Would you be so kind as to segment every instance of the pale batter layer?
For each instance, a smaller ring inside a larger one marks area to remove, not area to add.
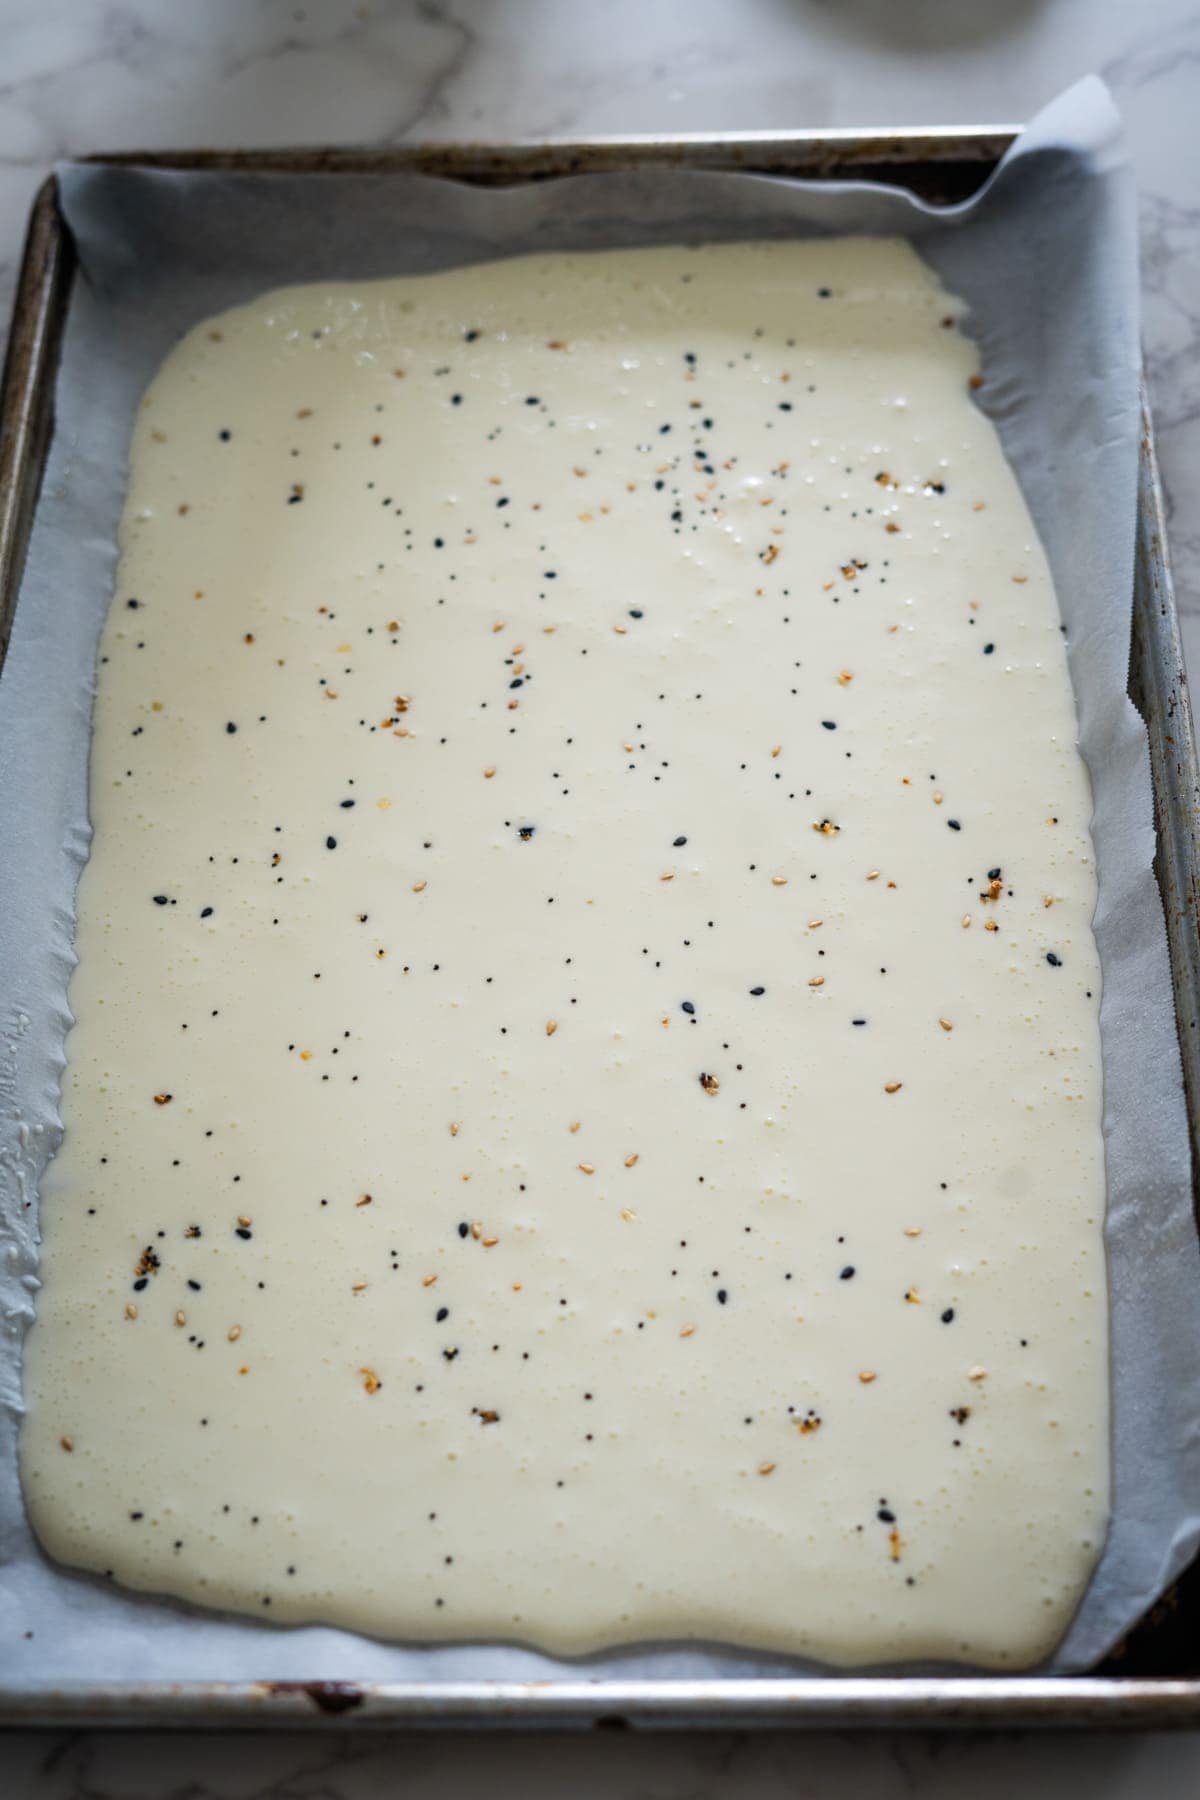
[[[395,281],[279,292],[195,329],[165,362],[138,414],[115,600],[102,641],[91,770],[92,853],[81,883],[62,1148],[43,1187],[43,1288],[28,1352],[23,1474],[34,1525],[53,1555],[127,1584],[281,1621],[324,1619],[389,1637],[522,1640],[571,1653],[631,1640],[704,1638],[853,1662],[929,1655],[1017,1667],[1059,1638],[1101,1549],[1109,1489],[1104,1197],[1090,808],[1055,597],[1044,557],[993,428],[973,403],[975,352],[955,327],[959,308],[904,243],[841,240],[543,257]]]

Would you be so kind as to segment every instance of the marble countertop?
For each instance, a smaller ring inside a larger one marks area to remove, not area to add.
[[[1200,481],[1200,0],[851,0],[374,0],[209,0],[197,7],[166,0],[0,0],[0,320],[6,319],[27,207],[49,164],[67,154],[109,148],[334,143],[722,129],[1013,123],[1089,69],[1105,76],[1127,121],[1141,192],[1145,349],[1168,502],[1171,544],[1190,661],[1200,667],[1200,514],[1186,504]],[[1200,1737],[677,1736],[592,1738],[112,1736],[24,1733],[0,1739],[0,1787],[8,1800],[116,1800],[133,1795],[375,1797],[403,1782],[409,1796],[652,1796],[752,1800],[848,1794],[858,1798],[1042,1795],[1060,1800],[1190,1796],[1200,1790]]]

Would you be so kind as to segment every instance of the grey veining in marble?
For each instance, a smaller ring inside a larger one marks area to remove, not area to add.
[[[1200,486],[1200,0],[773,0],[202,0],[0,0],[0,321],[6,318],[25,214],[38,181],[57,156],[105,148],[564,135],[602,132],[1018,121],[1089,68],[1106,76],[1127,122],[1142,194],[1145,349],[1169,502],[1172,546],[1192,665],[1200,667],[1200,517],[1191,500]],[[119,1737],[26,1733],[0,1740],[0,1792],[6,1800],[146,1800],[165,1795],[344,1800],[401,1792],[418,1800],[475,1795],[630,1800],[773,1800],[804,1796],[996,1800],[1022,1790],[1033,1800],[1183,1800],[1200,1792],[1200,1738],[867,1738],[593,1737],[584,1739]]]
[[[5,1800],[209,1800],[369,1800],[400,1793],[408,1800],[727,1800],[1010,1800],[1015,1793],[1036,1800],[1189,1800],[1197,1789],[1198,1740],[1188,1737],[983,1737],[643,1735],[501,1737],[470,1735],[349,1736],[343,1733],[320,1737],[61,1737],[32,1734],[0,1744]]]

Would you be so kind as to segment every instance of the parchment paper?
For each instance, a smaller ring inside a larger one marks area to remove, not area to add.
[[[1104,971],[1102,1022],[1113,1353],[1114,1512],[1102,1563],[1051,1668],[1078,1671],[1097,1660],[1192,1557],[1200,1537],[1200,1277],[1165,934],[1151,864],[1154,842],[1146,733],[1126,696],[1138,440],[1138,300],[1134,196],[1117,117],[1100,82],[1086,80],[1039,115],[979,198],[939,211],[891,190],[675,171],[568,179],[500,192],[411,177],[173,175],[63,167],[61,194],[81,259],[57,389],[57,424],[0,697],[0,1210],[5,1252],[0,1272],[0,1669],[6,1679],[428,1679],[796,1674],[803,1664],[692,1645],[635,1649],[567,1663],[513,1646],[397,1647],[326,1628],[271,1628],[126,1594],[53,1566],[33,1542],[16,1477],[20,1347],[36,1294],[36,1181],[56,1146],[76,880],[87,852],[86,773],[96,642],[111,596],[133,408],[163,355],[195,321],[281,283],[389,275],[536,249],[846,231],[910,234],[950,288],[968,298],[987,373],[984,402],[998,423],[1049,555],[1065,620],[1084,751],[1093,781],[1100,894],[1095,924]]]

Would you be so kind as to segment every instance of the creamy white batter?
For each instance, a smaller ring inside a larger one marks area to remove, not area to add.
[[[29,1347],[22,1471],[35,1528],[53,1555],[126,1584],[281,1620],[327,1620],[392,1637],[523,1640],[569,1653],[624,1641],[697,1637],[852,1662],[931,1656],[1018,1667],[1058,1639],[1099,1555],[1109,1494],[1104,1199],[1089,803],[1055,598],[1043,554],[993,429],[971,400],[975,353],[955,327],[959,309],[906,244],[851,240],[535,258],[392,282],[277,292],[193,331],[151,384],[136,426],[118,586],[102,643],[90,782],[95,842],[81,885],[62,1149],[43,1187],[44,1286]]]

